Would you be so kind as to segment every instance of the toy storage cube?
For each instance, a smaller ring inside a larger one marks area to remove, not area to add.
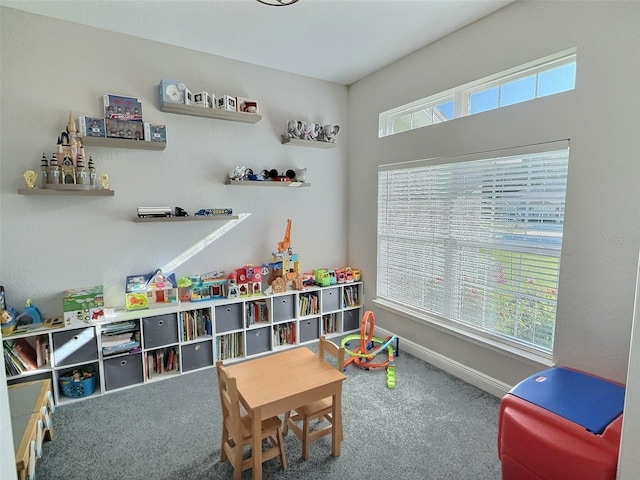
[[[178,323],[176,314],[166,314],[151,317],[143,318],[143,341],[145,349],[154,348],[160,346],[178,343]]]
[[[92,326],[87,328],[77,329],[53,333],[53,347],[54,361],[56,366],[65,366],[97,360],[97,342],[95,330]]]
[[[498,431],[498,453],[502,466],[502,480],[615,480],[616,474],[625,390],[623,386],[573,370],[558,367],[543,371],[524,380],[517,385],[501,400]]]
[[[296,314],[295,303],[295,295],[283,295],[281,296],[275,296],[273,299],[273,322],[287,320],[295,318]]]
[[[241,329],[243,325],[243,311],[241,303],[236,303],[234,304],[215,306],[215,331],[218,333]]]
[[[335,311],[340,309],[341,303],[340,291],[340,287],[334,287],[332,288],[327,288],[323,289],[321,293],[322,297],[322,311],[326,313],[327,312]]]
[[[247,355],[252,355],[267,352],[271,349],[270,339],[271,339],[269,327],[264,327],[260,328],[251,329],[246,332],[246,349]]]
[[[301,320],[299,324],[300,338],[300,342],[307,342],[313,340],[317,340],[320,336],[320,326],[318,317],[313,319]]]
[[[182,352],[182,371],[185,372],[214,365],[213,364],[213,343],[210,340],[194,343],[182,346],[181,350]]]
[[[143,371],[142,353],[139,353],[107,359],[103,362],[104,369],[105,389],[108,391],[144,382]]]
[[[354,309],[343,312],[343,332],[347,332],[360,329],[361,320],[361,309]]]

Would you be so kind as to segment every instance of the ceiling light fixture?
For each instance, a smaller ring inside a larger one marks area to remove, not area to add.
[[[299,0],[256,0],[260,3],[270,6],[286,6],[291,5],[297,2]]]

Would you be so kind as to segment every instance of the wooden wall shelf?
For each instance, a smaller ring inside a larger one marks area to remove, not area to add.
[[[312,184],[308,183],[300,182],[293,181],[289,182],[268,181],[253,181],[249,180],[235,181],[229,180],[224,181],[226,185],[249,187],[308,187]]]
[[[166,147],[166,142],[139,141],[130,139],[122,138],[96,137],[87,136],[82,137],[82,142],[84,146],[106,147],[113,148],[139,149],[148,150],[164,150]]]
[[[137,217],[132,220],[136,223],[163,222],[174,222],[197,221],[229,220],[241,218],[237,215],[212,215],[208,216],[199,216],[177,217],[151,217],[143,218]]]
[[[262,119],[262,115],[242,112],[236,112],[220,109],[181,104],[178,103],[174,104],[161,102],[161,106],[160,110],[164,112],[185,115],[232,121],[255,124]]]
[[[282,138],[282,144],[292,146],[301,146],[305,147],[314,148],[326,149],[335,148],[337,144],[335,143],[320,141],[310,140],[306,140],[294,138],[290,138],[283,135]]]
[[[114,191],[112,190],[97,189],[87,190],[73,190],[30,188],[24,188],[22,189],[18,189],[17,193],[21,195],[54,195],[61,196],[59,195],[70,196],[114,196]]]

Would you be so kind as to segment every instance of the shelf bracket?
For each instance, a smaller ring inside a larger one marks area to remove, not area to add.
[[[237,218],[230,220],[199,241],[162,267],[161,270],[165,272],[172,272],[181,265],[196,255],[205,248],[228,232],[251,215],[251,213],[240,213]]]

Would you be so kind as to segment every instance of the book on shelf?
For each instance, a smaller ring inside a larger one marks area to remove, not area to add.
[[[37,354],[33,346],[24,338],[20,338],[15,340],[8,340],[3,342],[4,349],[9,351],[13,363],[17,364],[17,367],[23,371],[37,370],[38,367]]]

